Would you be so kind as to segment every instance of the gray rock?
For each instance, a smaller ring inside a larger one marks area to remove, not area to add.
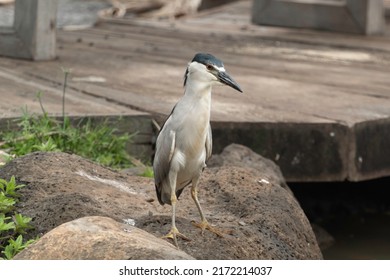
[[[68,222],[61,225],[50,231],[35,243],[14,257],[14,259],[21,260],[96,260],[153,259],[193,259],[193,258],[169,243],[163,242],[158,238],[144,231],[132,226],[117,222],[110,218],[95,216],[90,216]]]
[[[232,144],[226,147],[225,147],[221,154],[213,155],[207,164],[209,167],[232,166],[242,167],[247,168],[251,168],[255,172],[254,175],[262,175],[261,180],[270,182],[270,183],[279,185],[287,189],[291,192],[287,185],[280,169],[274,162],[256,153],[248,147],[238,144]]]
[[[250,167],[224,166],[205,169],[200,182],[199,198],[209,222],[226,234],[223,239],[207,231],[202,236],[199,229],[192,226],[191,220],[199,221],[199,215],[190,195],[189,188],[185,189],[178,202],[176,220],[178,229],[193,241],[178,240],[180,249],[196,259],[322,259],[321,253],[311,227],[307,219],[295,198],[285,189],[280,186],[280,179],[274,179],[268,168],[254,169]],[[156,199],[153,179],[128,175],[105,168],[78,156],[61,153],[45,153],[41,152],[27,155],[16,159],[0,169],[0,178],[8,179],[14,174],[18,181],[27,185],[21,191],[22,196],[17,210],[23,214],[32,217],[35,229],[30,236],[43,235],[61,224],[86,216],[104,216],[109,217],[121,223],[125,221],[157,237],[161,237],[169,231],[171,223],[171,206],[161,206]],[[169,242],[161,239],[161,243]]]
[[[31,237],[44,234],[63,223],[87,216],[106,216],[118,221],[125,219],[134,218],[134,214],[145,214],[154,207],[147,201],[152,201],[155,197],[152,180],[135,176],[126,176],[108,168],[103,167],[81,157],[64,153],[49,153],[37,152],[16,159],[0,169],[0,178],[8,179],[14,174],[18,181],[27,185],[21,191],[21,197],[19,205],[19,211],[28,216],[33,218],[33,223],[35,230],[31,233]]]

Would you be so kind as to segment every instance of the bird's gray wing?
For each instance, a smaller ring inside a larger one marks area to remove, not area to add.
[[[206,136],[205,149],[206,147],[206,162],[211,157],[212,153],[212,134],[211,125],[209,124],[208,132]]]
[[[161,130],[157,138],[156,145],[156,151],[153,164],[154,177],[157,196],[160,204],[168,203],[163,198],[163,189],[164,182],[167,178],[169,174],[170,166],[175,147],[175,132],[170,129],[170,124],[171,118],[168,118]]]

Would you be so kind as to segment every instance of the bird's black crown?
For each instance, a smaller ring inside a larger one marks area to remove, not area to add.
[[[210,65],[214,65],[218,67],[224,67],[223,64],[223,62],[214,56],[210,54],[204,53],[197,53],[194,57],[192,61],[192,62],[196,61],[195,62],[201,63],[205,65],[212,64]]]

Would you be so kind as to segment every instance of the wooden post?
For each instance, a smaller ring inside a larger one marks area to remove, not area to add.
[[[57,0],[15,0],[15,8],[14,25],[11,27],[0,27],[0,55],[36,60],[49,60],[55,58],[56,34],[56,22]]]
[[[311,28],[342,32],[365,34],[382,34],[384,31],[384,9],[382,0],[308,0],[304,1],[300,0],[253,0],[252,21],[257,24],[304,28]]]

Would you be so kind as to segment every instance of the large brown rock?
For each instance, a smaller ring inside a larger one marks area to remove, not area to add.
[[[224,148],[221,154],[213,155],[207,164],[209,167],[232,166],[247,168],[253,171],[255,175],[261,175],[263,180],[266,180],[273,184],[279,185],[287,189],[289,189],[287,185],[280,169],[274,162],[256,153],[252,150],[244,145],[236,144],[231,144]]]
[[[145,259],[194,259],[174,246],[144,231],[130,225],[117,222],[110,218],[95,216],[90,216],[74,220],[63,224],[50,231],[27,249],[18,254],[14,259],[35,260],[84,260],[88,260]]]
[[[184,234],[191,238],[191,242],[179,240],[179,248],[196,259],[322,259],[321,254],[311,227],[298,203],[288,190],[280,186],[280,179],[268,169],[259,170],[249,167],[224,166],[205,169],[200,182],[199,199],[210,222],[227,234],[222,239],[207,231],[202,237],[199,230],[191,225],[192,220],[199,220],[199,215],[187,189],[183,192],[177,205],[177,227]],[[77,156],[63,153],[34,153],[14,160],[0,169],[0,178],[8,179],[14,174],[18,181],[27,185],[22,191],[21,203],[18,210],[24,214],[32,217],[35,230],[31,235],[43,235],[61,224],[86,216],[107,216],[119,222],[134,221],[136,227],[158,237],[168,233],[171,223],[171,209],[169,205],[161,206],[156,199],[153,179],[126,175],[101,166]],[[169,241],[159,240],[162,244]]]

